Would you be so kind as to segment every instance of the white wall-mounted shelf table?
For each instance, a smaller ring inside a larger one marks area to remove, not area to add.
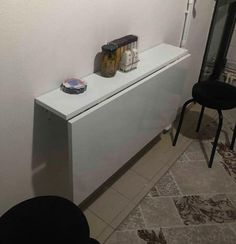
[[[174,119],[182,97],[185,92],[186,82],[186,75],[190,56],[187,50],[176,47],[166,44],[161,44],[140,54],[140,61],[137,69],[127,73],[117,72],[114,78],[106,78],[102,77],[98,74],[92,74],[82,79],[87,82],[88,86],[86,93],[75,95],[71,95],[63,92],[59,88],[37,98],[35,102],[68,122],[70,159],[72,164],[73,186],[73,195],[75,203],[80,203],[85,199],[93,192],[140,150],[168,125],[171,124]]]

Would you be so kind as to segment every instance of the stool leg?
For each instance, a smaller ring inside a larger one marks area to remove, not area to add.
[[[230,150],[233,150],[234,149],[234,145],[236,137],[236,123],[235,126],[232,139],[230,147]]]
[[[213,146],[210,159],[208,166],[210,169],[212,166],[214,157],[218,141],[220,133],[222,126],[223,120],[223,116],[221,110],[218,110],[219,118],[219,122],[218,127],[215,138],[213,145]]]
[[[182,109],[179,122],[175,136],[173,143],[173,146],[175,146],[177,141],[178,137],[182,124],[184,116],[185,108],[186,110],[187,105],[194,101],[194,99],[189,99],[191,100],[186,101],[183,106]]]
[[[201,111],[200,116],[198,122],[198,123],[197,127],[196,132],[200,132],[199,131],[202,119],[204,112],[205,108],[203,105]]]

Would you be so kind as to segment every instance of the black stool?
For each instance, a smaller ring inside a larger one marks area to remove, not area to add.
[[[55,196],[44,196],[33,198],[20,203],[8,210],[0,219],[0,243],[6,244],[21,243],[70,243],[93,244],[99,244],[99,242],[89,237],[90,233],[89,230],[89,226],[85,216],[79,208],[73,203],[66,199]]]
[[[188,104],[195,102],[199,103],[202,107],[197,127],[196,131],[199,131],[205,107],[218,110],[219,122],[218,127],[213,145],[209,163],[208,162],[208,167],[211,168],[213,161],[221,129],[223,120],[222,110],[227,110],[232,109],[236,107],[236,87],[223,82],[217,81],[206,81],[202,82],[199,82],[194,85],[192,91],[192,99],[185,102],[182,108],[179,124],[176,133],[173,143],[175,147],[183,120],[185,110]],[[230,147],[231,150],[233,150],[236,134],[236,124],[235,126],[232,141]]]

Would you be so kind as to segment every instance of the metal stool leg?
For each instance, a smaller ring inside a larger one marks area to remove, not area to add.
[[[196,132],[200,132],[199,131],[202,119],[204,112],[205,108],[203,105],[201,111],[200,116],[198,122],[198,123],[197,127]]]
[[[234,145],[236,137],[236,123],[235,126],[232,139],[230,147],[230,150],[233,150],[234,149]]]
[[[210,160],[208,164],[208,167],[211,168],[213,163],[215,153],[219,137],[222,126],[223,120],[223,116],[221,110],[218,110],[219,118],[219,122],[217,131],[214,142],[211,154]]]
[[[185,108],[186,110],[187,105],[194,101],[194,99],[189,99],[191,100],[186,101],[183,106],[182,109],[179,122],[177,130],[175,136],[173,143],[173,146],[175,146],[177,141],[178,137],[180,131],[184,116]]]

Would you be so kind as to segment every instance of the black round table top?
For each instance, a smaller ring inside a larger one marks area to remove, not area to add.
[[[50,243],[86,243],[90,244],[89,231],[88,223],[83,213],[75,204],[68,200],[57,196],[42,196],[40,197],[36,197],[22,202],[13,207],[4,214],[0,219],[0,228],[1,232],[0,239],[0,243],[8,244],[11,243]]]

